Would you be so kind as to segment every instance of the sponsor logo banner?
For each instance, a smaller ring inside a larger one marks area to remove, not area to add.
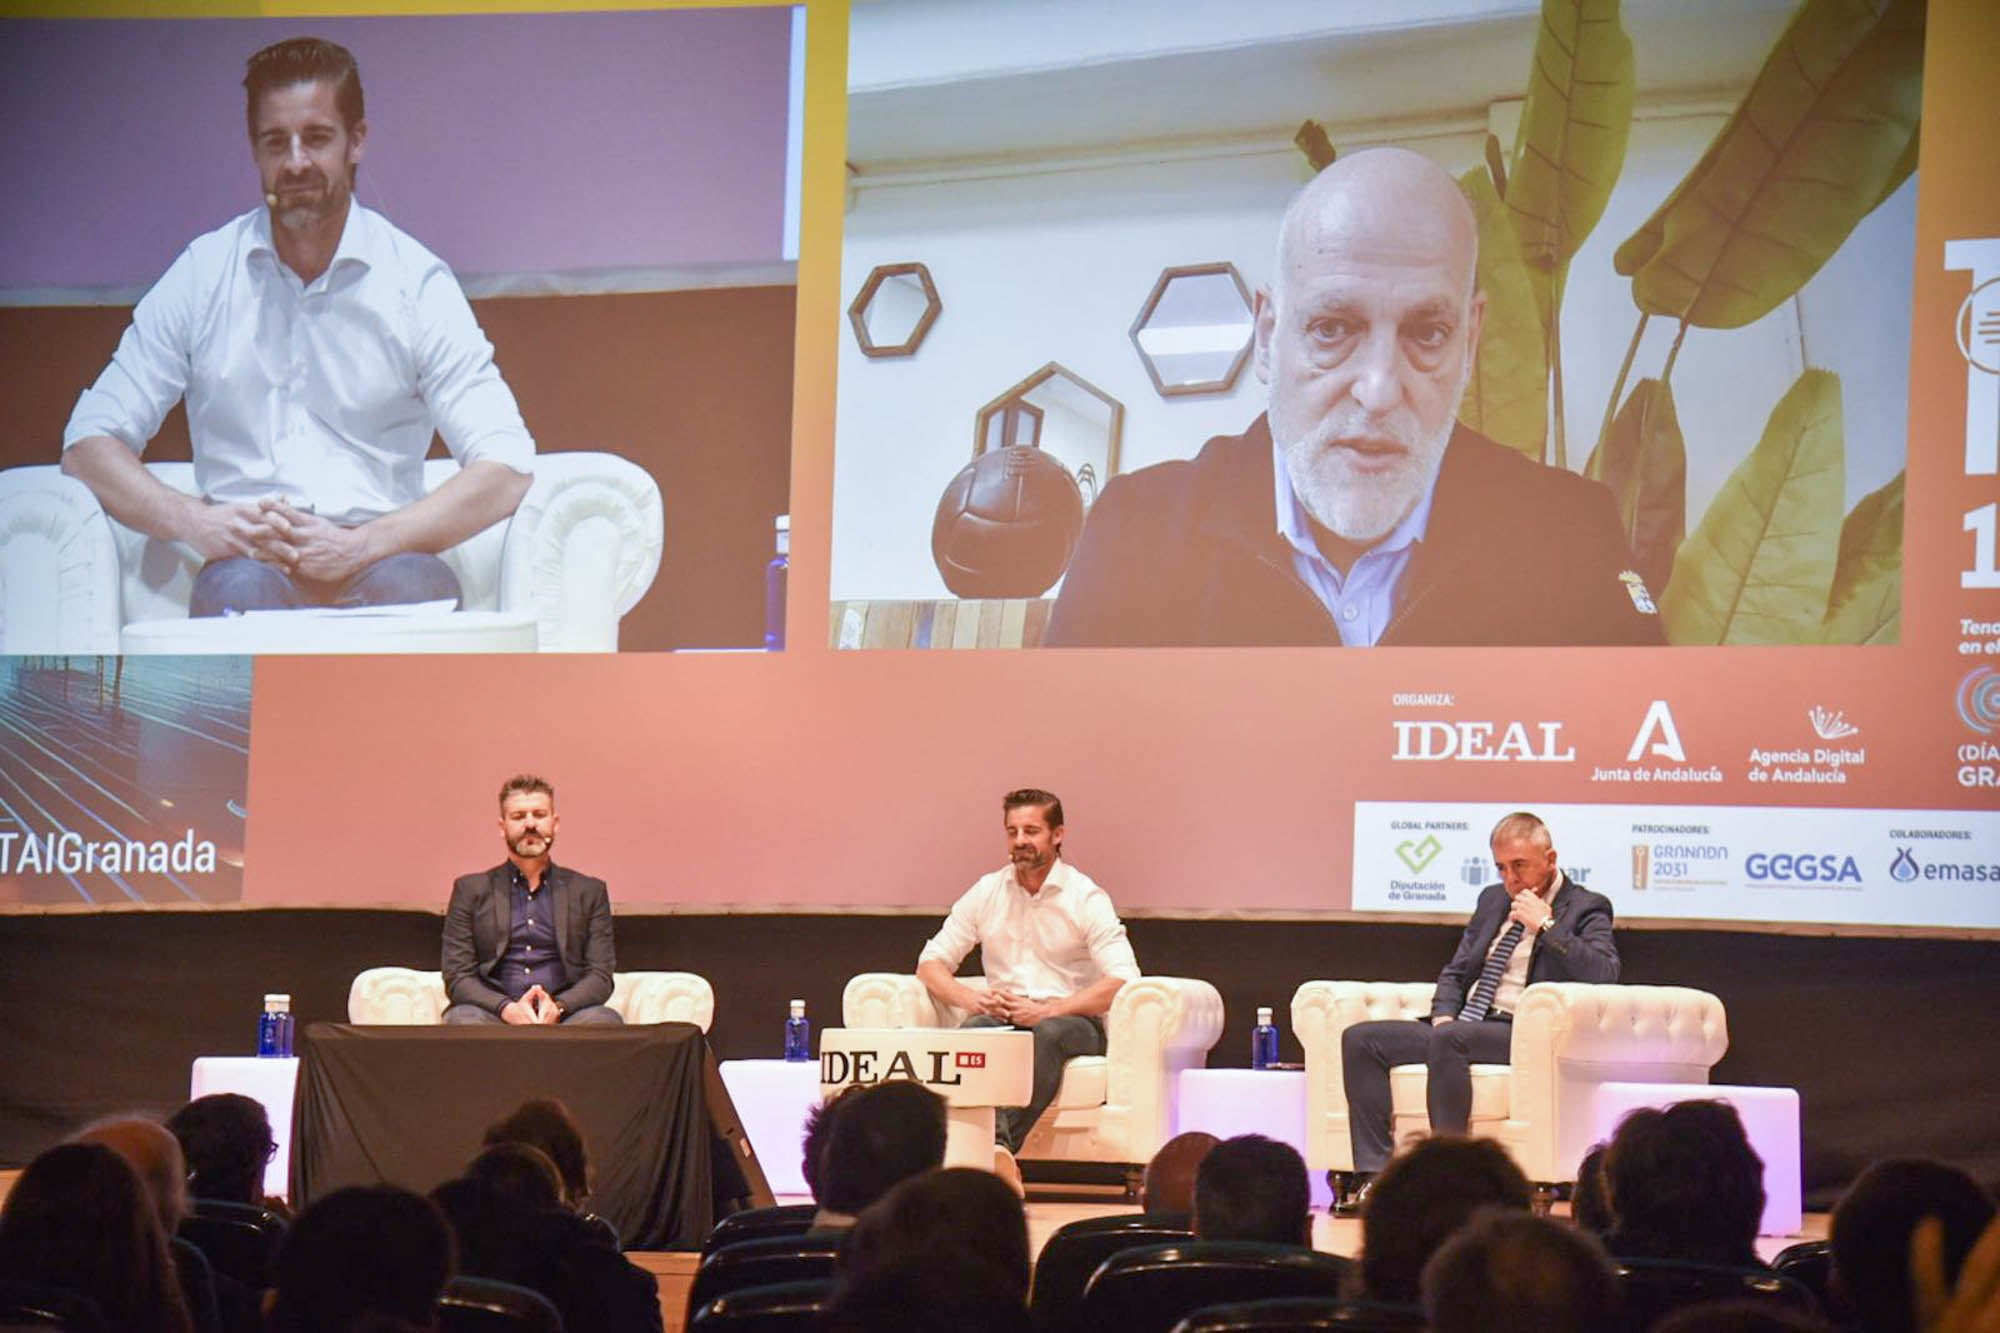
[[[1968,812],[1566,804],[1536,807],[1554,836],[1559,863],[1572,880],[1611,896],[1622,916],[1665,919],[1823,922],[1828,924],[2000,928],[2000,812]],[[1358,911],[1469,912],[1484,886],[1498,881],[1486,843],[1491,827],[1516,806],[1481,803],[1358,802],[1355,809],[1352,906]]]

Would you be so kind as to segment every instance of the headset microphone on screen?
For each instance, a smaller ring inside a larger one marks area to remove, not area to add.
[[[280,200],[275,193],[265,193],[264,200],[268,208],[275,208]]]

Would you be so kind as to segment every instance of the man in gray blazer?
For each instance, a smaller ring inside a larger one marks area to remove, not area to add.
[[[550,860],[558,824],[552,785],[539,777],[525,773],[509,779],[500,790],[500,822],[508,860],[488,871],[459,877],[454,883],[443,932],[442,973],[450,1004],[442,1017],[446,1023],[504,1023],[516,1025],[623,1022],[606,1004],[613,989],[614,956],[612,918],[605,882],[556,865]]]
[[[1468,1129],[1472,1096],[1470,1066],[1475,1063],[1509,1064],[1514,1006],[1525,986],[1540,981],[1615,982],[1621,973],[1610,900],[1570,881],[1560,872],[1550,831],[1536,815],[1518,811],[1503,818],[1491,832],[1490,847],[1501,881],[1484,888],[1454,955],[1439,976],[1428,1021],[1380,1020],[1354,1024],[1342,1033],[1342,1059],[1355,1173],[1364,1186],[1392,1156],[1390,1068],[1403,1064],[1426,1063],[1428,1109],[1433,1133],[1463,1135]]]

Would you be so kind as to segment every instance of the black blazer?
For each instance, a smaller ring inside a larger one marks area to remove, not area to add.
[[[492,981],[511,930],[511,865],[506,862],[487,871],[460,877],[454,883],[444,925],[442,951],[442,976],[451,1004],[473,1004],[497,1014],[509,999]],[[554,997],[567,1012],[605,1003],[612,993],[615,962],[611,911],[604,881],[551,864],[543,891],[552,892],[558,948],[569,983]]]
[[[1553,902],[1554,922],[1533,939],[1527,984],[1543,981],[1616,982],[1620,976],[1620,962],[1613,933],[1613,910],[1609,899],[1567,880]],[[1507,921],[1511,899],[1503,884],[1491,884],[1484,889],[1453,957],[1438,977],[1431,1017],[1457,1016],[1484,966],[1487,952]]]
[[[1335,619],[1292,570],[1291,550],[1275,527],[1273,446],[1262,416],[1244,435],[1212,438],[1194,459],[1164,462],[1113,478],[1092,508],[1047,624],[1044,646],[1341,646]],[[1660,619],[1637,576],[1614,498],[1602,483],[1535,462],[1460,425],[1450,439],[1435,487],[1427,530],[1401,581],[1382,645],[1618,645],[1663,643]],[[1524,513],[1538,518],[1532,540],[1522,541],[1512,527]]]

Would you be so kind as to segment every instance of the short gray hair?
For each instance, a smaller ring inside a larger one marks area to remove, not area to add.
[[[1497,846],[1501,841],[1525,840],[1535,847],[1545,850],[1553,846],[1552,836],[1544,822],[1532,812],[1517,811],[1504,816],[1494,827],[1489,838],[1489,846]]]

